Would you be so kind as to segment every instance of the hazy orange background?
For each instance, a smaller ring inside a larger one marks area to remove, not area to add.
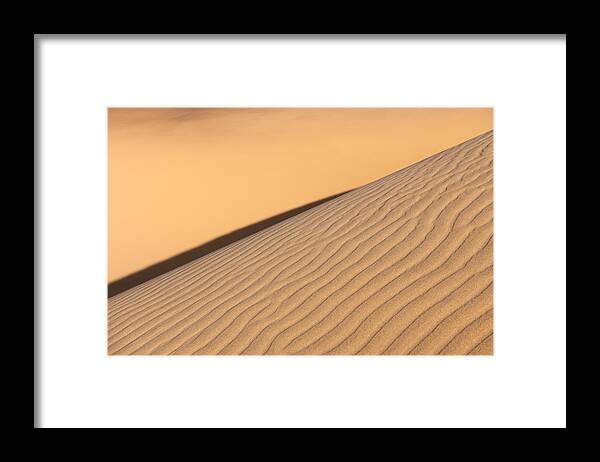
[[[110,108],[108,112],[109,180],[109,282],[120,278],[234,230],[310,202],[363,185],[440,151],[492,129],[492,108],[430,109],[268,109],[188,109]]]

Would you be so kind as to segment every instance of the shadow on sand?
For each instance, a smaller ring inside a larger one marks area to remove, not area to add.
[[[351,191],[345,191],[345,192],[327,197],[287,211],[269,218],[231,232],[192,249],[186,251],[112,282],[108,284],[108,296],[109,298],[133,287],[163,274],[185,264],[262,230],[301,213],[338,197]]]

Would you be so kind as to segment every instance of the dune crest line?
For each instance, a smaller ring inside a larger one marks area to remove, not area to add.
[[[146,268],[111,282],[108,285],[108,296],[109,298],[156,277],[186,264],[203,256],[214,252],[228,245],[292,217],[321,204],[336,198],[348,192],[348,191],[337,194],[303,205],[228,233],[196,247],[154,264]]]
[[[493,355],[493,134],[492,130],[380,179],[297,214],[118,293],[108,298],[108,353],[119,355],[213,355],[217,354],[238,355]]]

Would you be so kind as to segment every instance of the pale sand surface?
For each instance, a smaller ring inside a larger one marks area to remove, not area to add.
[[[238,229],[308,203],[359,187],[491,129],[492,125],[492,109],[425,109],[109,109],[109,277],[111,282]]]
[[[493,253],[492,132],[490,131],[325,203],[108,299],[108,353],[113,354],[370,354],[465,354],[490,355],[493,350],[493,322],[492,309]]]

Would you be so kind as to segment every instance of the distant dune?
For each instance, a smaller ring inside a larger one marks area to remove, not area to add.
[[[190,355],[235,354],[374,355],[493,354],[493,314],[492,309],[493,253],[493,135],[490,131],[247,237],[108,299],[108,354],[175,354]]]
[[[493,127],[493,108],[139,108],[110,108],[108,114],[108,282],[112,283],[237,230],[307,204],[357,188],[489,130]]]

